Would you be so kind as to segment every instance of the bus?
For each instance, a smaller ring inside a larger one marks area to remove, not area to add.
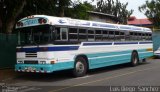
[[[23,18],[16,23],[16,31],[18,38],[18,44],[16,48],[17,62],[15,66],[15,71],[20,72],[46,73],[52,73],[56,71],[65,70],[72,70],[72,74],[76,77],[84,76],[88,70],[93,69],[119,64],[128,63],[133,66],[135,66],[139,64],[141,60],[145,61],[149,57],[153,55],[152,42],[152,32],[150,28],[139,27],[128,25],[115,24],[98,22],[92,21],[75,19],[63,17],[58,17],[43,15],[34,15]]]

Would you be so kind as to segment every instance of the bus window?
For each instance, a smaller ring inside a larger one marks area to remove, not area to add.
[[[88,30],[88,41],[94,41],[94,30]]]
[[[142,40],[145,41],[146,40],[145,37],[145,33],[142,33]]]
[[[152,41],[150,40],[152,40],[152,35],[153,34],[149,33],[148,40]]]
[[[60,40],[60,29],[61,28],[57,27],[55,29],[56,36],[55,34],[56,37],[55,38],[56,40]]]
[[[68,28],[60,28],[60,36],[61,40],[68,40]]]
[[[125,33],[124,32],[120,32],[120,38],[119,36],[120,41],[125,41]]]
[[[125,32],[125,40],[127,41],[131,40],[130,35],[130,33],[129,32]]]
[[[138,40],[142,40],[142,36],[141,38],[142,33],[138,33]]]
[[[134,38],[134,40],[138,40],[138,33],[135,32],[133,36]]]
[[[114,34],[116,32],[112,31],[109,31],[109,35],[108,38],[110,41],[114,41],[115,40],[114,37],[115,37]]]
[[[120,32],[119,31],[115,31],[115,40],[118,40],[116,41],[120,40]]]
[[[108,31],[107,30],[103,30],[102,40],[103,39],[105,41],[109,40],[108,39]]]
[[[103,31],[99,30],[95,30],[95,40],[97,41],[101,41],[102,39],[102,33],[101,32]]]
[[[79,38],[78,36],[79,40],[80,41],[86,41],[87,39],[87,33],[86,29],[79,29]]]
[[[76,28],[69,28],[69,40],[72,41],[78,41],[78,29]]]

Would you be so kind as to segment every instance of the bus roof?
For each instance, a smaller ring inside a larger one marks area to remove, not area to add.
[[[16,26],[16,28],[20,28],[32,26],[42,25],[47,24],[51,25],[64,26],[81,27],[96,28],[111,29],[116,30],[120,30],[135,31],[151,32],[152,32],[151,29],[147,28],[134,26],[128,25],[114,24],[108,23],[98,22],[85,20],[75,19],[64,17],[58,17],[43,15],[31,15],[33,16],[29,16],[22,19],[18,21],[18,22]],[[45,20],[44,22],[45,23],[41,23],[41,19],[42,21],[43,22],[43,20]]]

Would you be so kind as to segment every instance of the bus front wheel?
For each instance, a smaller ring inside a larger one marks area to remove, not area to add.
[[[87,71],[87,64],[85,58],[81,57],[78,57],[75,62],[74,64],[73,75],[76,77],[80,77],[85,75]]]
[[[138,53],[134,51],[132,54],[131,59],[131,66],[134,66],[138,65],[139,61]]]

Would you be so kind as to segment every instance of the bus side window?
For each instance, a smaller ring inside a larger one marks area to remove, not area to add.
[[[130,32],[129,35],[130,33],[130,40],[133,40],[131,41],[135,40],[134,36],[134,32]]]
[[[130,39],[130,33],[129,32],[125,32],[125,41],[129,41]]]
[[[142,40],[145,41],[146,40],[145,37],[145,33],[142,33]]]
[[[135,32],[134,35],[133,35],[135,40],[138,40],[138,33]]]
[[[151,41],[152,39],[152,35],[153,34],[149,33],[149,39],[147,40]]]
[[[60,40],[60,28],[58,27],[56,28],[55,29],[55,34],[56,32],[55,38],[56,40]]]
[[[69,28],[69,40],[72,41],[78,41],[78,29],[76,28]]]
[[[86,29],[79,29],[79,36],[78,34],[79,41],[87,41],[87,33]]]
[[[148,33],[145,33],[145,40],[148,40]]]
[[[94,40],[95,36],[94,38],[95,34],[94,36],[95,33],[94,32],[96,31],[92,30],[88,30],[88,41],[94,41],[95,39]]]
[[[142,33],[138,33],[138,40],[142,40]]]
[[[115,31],[109,31],[109,37],[108,37],[110,41],[114,41],[115,39]]]
[[[108,35],[109,31],[105,30],[101,31],[103,32],[102,37],[103,42],[104,41],[108,41]]]
[[[60,39],[63,40],[67,41],[68,39],[68,28],[60,28]]]
[[[120,41],[120,32],[119,31],[115,31],[115,41]]]
[[[102,39],[102,30],[95,30],[95,40],[97,41],[101,41]]]
[[[124,32],[120,32],[120,38],[119,36],[120,40],[121,41],[125,41],[125,33]]]

